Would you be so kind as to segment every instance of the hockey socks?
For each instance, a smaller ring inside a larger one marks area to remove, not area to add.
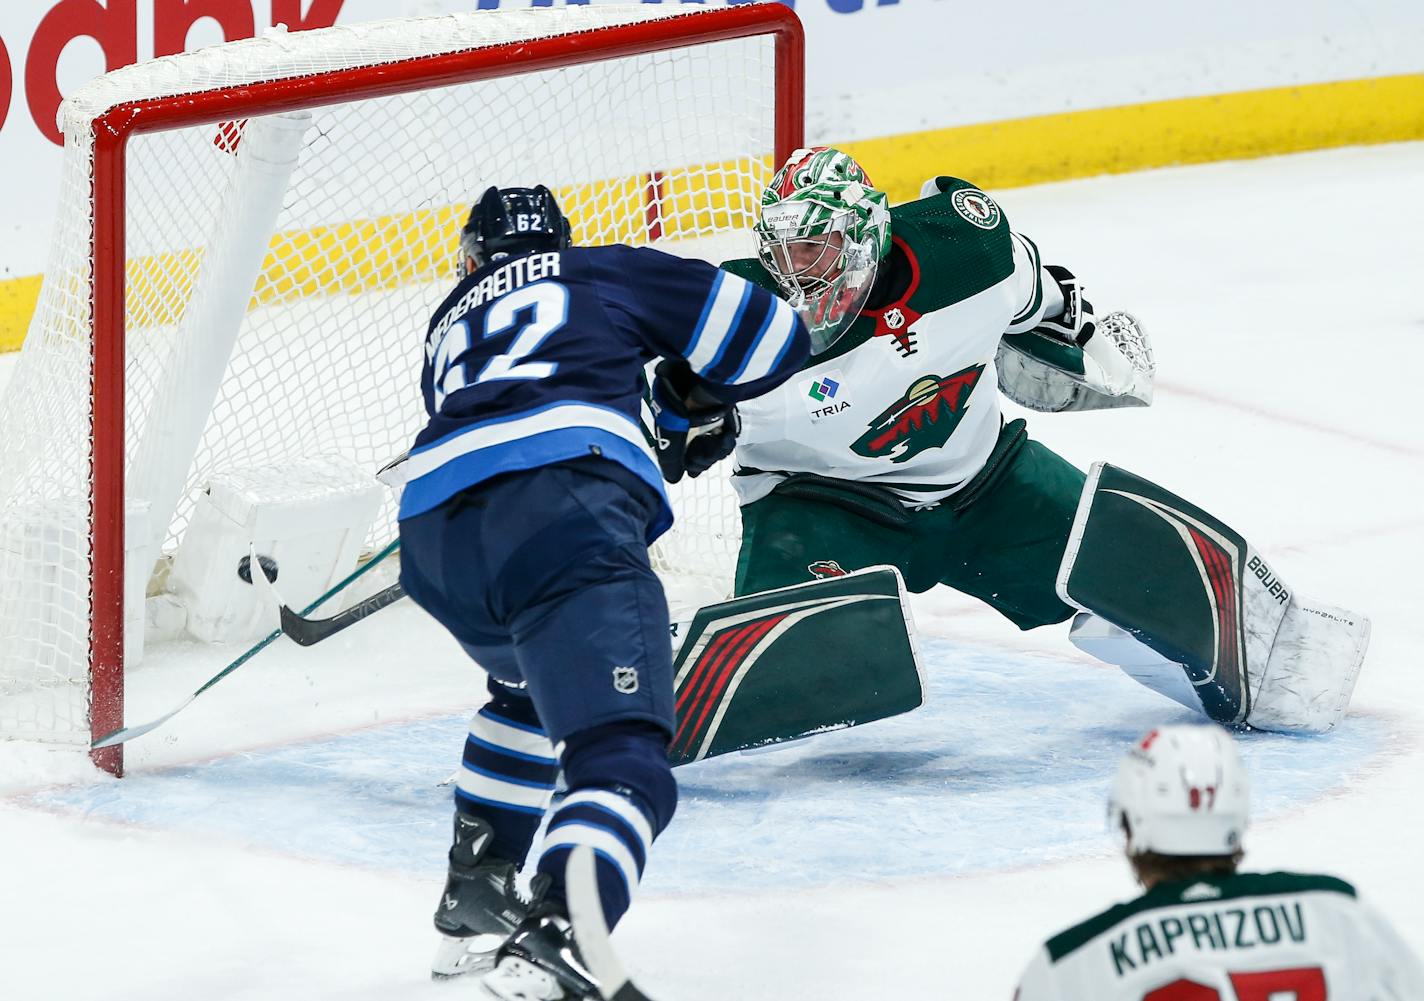
[[[659,728],[642,722],[620,722],[572,735],[566,743],[562,759],[570,792],[551,817],[537,866],[539,873],[548,876],[551,884],[545,899],[562,906],[566,902],[565,873],[569,855],[576,846],[585,845],[594,851],[598,889],[608,927],[613,928],[627,909],[646,864],[649,847],[670,821],[676,808],[677,790],[666,756],[667,735]]]
[[[552,744],[540,724],[530,699],[491,679],[490,688],[493,698],[471,721],[455,790],[456,809],[484,818],[495,834],[487,853],[518,864],[526,857],[552,798],[559,767]]]

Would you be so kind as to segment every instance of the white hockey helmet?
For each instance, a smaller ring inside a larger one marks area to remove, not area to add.
[[[1214,725],[1177,725],[1160,727],[1135,744],[1121,762],[1109,803],[1110,822],[1117,828],[1127,819],[1127,854],[1138,855],[1149,852],[1171,856],[1231,855],[1240,850],[1249,812],[1249,783],[1233,739],[1224,729]]]

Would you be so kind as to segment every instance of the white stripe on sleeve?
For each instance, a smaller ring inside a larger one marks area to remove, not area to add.
[[[751,358],[741,373],[733,380],[734,384],[744,384],[766,377],[794,334],[797,316],[794,310],[782,300],[776,299],[773,304],[773,315],[767,328],[754,348]]]
[[[700,375],[718,356],[726,339],[734,332],[733,323],[742,305],[751,296],[751,287],[749,283],[737,276],[722,272],[710,295],[714,298],[712,304],[700,326],[694,333],[686,359],[692,370]]]

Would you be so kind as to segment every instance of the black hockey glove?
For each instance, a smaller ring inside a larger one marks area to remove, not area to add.
[[[1045,319],[1033,330],[1046,334],[1064,342],[1081,347],[1091,339],[1096,330],[1096,319],[1091,304],[1083,298],[1081,285],[1076,277],[1066,268],[1056,265],[1047,265],[1043,268],[1053,279],[1060,290],[1065,306],[1061,316],[1051,319]]]
[[[663,360],[657,365],[648,400],[654,419],[656,453],[662,475],[668,483],[679,483],[684,473],[695,478],[732,452],[741,425],[735,406],[717,400],[706,391],[685,361]]]

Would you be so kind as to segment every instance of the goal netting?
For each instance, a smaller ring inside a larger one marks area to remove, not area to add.
[[[776,3],[730,7],[580,6],[400,20],[262,37],[127,67],[101,77],[65,102],[61,114],[66,145],[61,198],[39,306],[0,410],[0,736],[81,741],[122,724],[122,680],[154,639],[153,602],[172,599],[167,577],[200,497],[216,477],[238,471],[281,469],[291,492],[300,493],[304,471],[337,464],[373,472],[408,447],[425,418],[418,389],[424,325],[453,282],[458,231],[473,196],[488,185],[549,184],[572,221],[576,243],[643,243],[715,260],[750,250],[746,231],[775,160],[800,143],[800,34],[792,14]],[[724,480],[708,476],[672,492],[680,524],[655,555],[660,569],[704,579],[713,593],[729,584],[737,539],[737,513]],[[361,548],[370,552],[395,537],[396,497],[386,494]]]

